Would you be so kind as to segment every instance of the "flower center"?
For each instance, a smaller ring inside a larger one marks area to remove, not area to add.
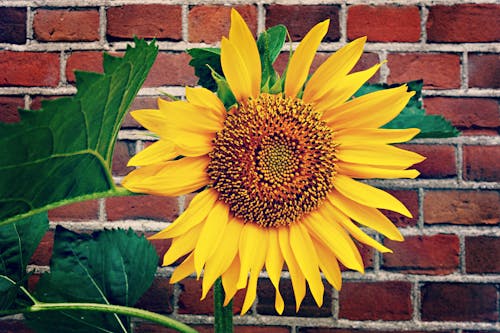
[[[299,99],[266,94],[261,94],[257,99],[250,99],[229,113],[225,121],[225,126],[215,137],[213,150],[209,155],[211,159],[207,171],[213,186],[219,193],[219,199],[227,203],[232,213],[246,222],[256,223],[265,227],[275,227],[292,223],[298,220],[305,214],[317,208],[332,188],[332,182],[335,171],[335,147],[332,130],[320,118],[320,114],[314,111],[312,107]]]

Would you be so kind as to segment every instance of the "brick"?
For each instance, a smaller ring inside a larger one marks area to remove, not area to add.
[[[419,178],[449,178],[457,176],[456,168],[455,151],[454,146],[444,145],[418,145],[408,144],[406,145],[399,145],[397,146],[420,154],[426,157],[426,158],[423,162],[416,164],[411,168],[417,169],[420,173]]]
[[[157,104],[158,97],[140,96],[135,98],[131,105],[129,109],[130,111],[142,109],[158,109],[158,102]],[[122,128],[142,128],[142,127],[128,112],[122,124]]]
[[[460,88],[460,59],[458,55],[454,54],[444,54],[430,53],[426,54],[420,53],[407,53],[405,54],[388,54],[388,64],[390,72],[388,79],[388,83],[401,83],[419,79],[424,79],[424,89],[435,89]]]
[[[468,225],[494,225],[500,223],[500,194],[495,191],[475,191],[471,190],[453,191],[437,191],[427,191],[424,196],[424,218],[426,224],[445,224]]]
[[[177,85],[181,86],[196,85],[198,80],[194,73],[194,68],[188,65],[191,58],[187,53],[159,53],[157,58],[144,84],[145,87],[153,87],[165,85]]]
[[[235,324],[233,328],[235,333],[289,333],[291,329],[287,327],[277,326],[240,326]],[[134,324],[134,333],[177,333],[177,330],[171,329],[150,323],[146,322],[138,322]],[[200,333],[213,333],[214,329],[213,325],[188,325]]]
[[[500,26],[500,5],[476,4],[461,4],[451,6],[439,5],[430,7],[427,22],[427,40],[433,42],[492,42],[500,40],[500,31],[497,26]]]
[[[158,266],[162,266],[163,260],[164,255],[170,247],[172,242],[172,239],[151,239],[148,241],[152,244],[156,251],[159,258]],[[184,257],[182,257],[177,260],[177,261],[172,264],[174,265],[178,265],[182,262]],[[146,237],[150,237],[155,233],[148,233],[147,232]]]
[[[150,5],[144,5],[139,4],[135,5],[127,5],[116,7],[111,7],[107,9],[107,35],[109,40],[131,39],[135,36],[142,38],[155,38],[161,40],[169,40],[178,41],[182,39],[182,21],[181,6],[156,4]]]
[[[20,122],[20,116],[17,108],[24,108],[24,98],[19,97],[0,96],[0,122],[11,123]]]
[[[411,319],[412,313],[412,308],[410,296],[411,290],[411,284],[407,282],[395,281],[388,281],[386,282],[345,282],[339,295],[339,318],[355,320],[384,320],[388,321],[395,320],[407,320]]]
[[[98,207],[99,205],[97,200],[89,200],[62,206],[49,210],[48,216],[51,221],[78,220],[94,220],[98,218]]]
[[[35,333],[35,331],[31,330],[25,323],[25,322],[21,320],[8,319],[6,320],[0,320],[0,324],[1,332],[4,333]]]
[[[500,146],[463,146],[464,170],[464,179],[474,181],[500,181],[500,170],[498,167],[498,161],[500,161]]]
[[[26,8],[8,7],[2,7],[0,10],[0,43],[4,43],[23,44],[26,42],[26,17],[27,13]]]
[[[383,254],[383,269],[403,271],[410,274],[427,274],[436,275],[449,274],[455,272],[459,266],[459,240],[457,236],[444,234],[429,236],[416,236],[406,237],[404,242],[397,242],[385,239],[384,244],[395,252]]]
[[[24,52],[0,51],[0,86],[47,86],[54,87],[58,85],[59,79],[59,55],[55,53],[33,52]]]
[[[383,330],[385,331],[375,330],[353,329],[348,329],[326,328],[316,328],[310,327],[312,328],[299,328],[298,333],[398,333],[402,331],[400,330],[389,331]],[[406,331],[405,329],[404,333],[425,333],[429,331]],[[455,331],[431,331],[437,333],[455,333]]]
[[[141,195],[139,196],[132,196],[108,198],[106,201],[106,212],[108,220],[115,221],[115,220],[132,219],[148,219],[166,221],[173,221],[179,216],[178,205],[178,201],[176,197],[164,197],[148,195]]]
[[[157,313],[165,314],[169,314],[173,312],[173,302],[174,286],[170,284],[168,279],[164,277],[156,277],[153,282],[151,286],[141,297],[134,307],[148,310]]]
[[[32,96],[32,98],[29,109],[32,110],[38,110],[42,108],[42,102],[46,100],[51,100],[65,97],[69,97],[71,96],[59,95],[51,95],[53,96],[47,95],[34,95],[36,96]]]
[[[73,83],[76,81],[74,72],[75,70],[96,72],[103,73],[103,52],[83,51],[78,51],[70,54],[67,60],[66,65],[66,77],[68,82]]]
[[[466,269],[466,273],[500,273],[500,262],[498,259],[498,254],[500,254],[500,238],[492,236],[481,236],[477,237],[465,237]]]
[[[134,167],[127,167],[127,163],[134,154],[135,150],[134,145],[135,147],[135,142],[131,141],[117,141],[115,145],[114,152],[112,160],[112,171],[113,175],[120,176],[124,176],[133,170],[134,170]]]
[[[394,196],[404,204],[408,209],[413,216],[412,218],[407,217],[395,212],[387,210],[380,210],[398,227],[408,227],[416,225],[419,217],[419,212],[418,195],[417,191],[405,190],[385,190]]]
[[[44,266],[49,266],[53,248],[54,231],[48,231],[43,237],[34,253],[29,262],[29,264],[33,265]]]
[[[371,247],[359,242],[354,239],[353,240],[360,253],[365,270],[372,269],[373,269],[374,262],[375,250]],[[347,271],[350,270],[343,265],[343,264],[339,262],[340,267],[342,271]]]
[[[99,40],[99,13],[97,9],[85,10],[76,10],[72,9],[39,9],[34,13],[33,25],[34,33],[37,40],[45,42],[58,41],[95,41]]]
[[[280,24],[284,24],[287,28],[293,41],[298,41],[302,40],[309,30],[318,23],[330,18],[330,26],[323,42],[327,42],[338,41],[340,37],[339,20],[339,6],[331,5],[297,5],[293,6],[289,5],[269,5],[265,7],[266,9],[266,19],[265,23],[267,28]]]
[[[422,287],[421,294],[422,320],[427,321],[471,321],[475,322],[488,321],[495,321],[498,319],[497,300],[497,290],[494,285],[465,283],[428,283]]]
[[[420,38],[420,15],[418,7],[414,6],[381,6],[355,5],[348,7],[347,26],[347,36],[349,40],[353,40],[359,37],[366,36],[368,41],[379,42],[418,42]]]
[[[492,98],[459,98],[437,97],[427,97],[423,100],[428,113],[442,115],[460,130],[469,130],[473,131],[479,129],[492,129],[495,133],[500,126],[500,120],[498,108],[498,101]]]
[[[230,15],[231,7],[216,5],[200,5],[191,7],[188,14],[188,40],[191,42],[201,42],[210,43],[219,42],[223,36],[228,36],[230,25]],[[257,29],[257,8],[252,5],[240,5],[234,7],[242,16],[252,32],[256,35]]]
[[[332,316],[331,307],[332,309],[332,292],[333,288],[324,280],[325,290],[323,300],[323,305],[319,308],[311,295],[309,288],[307,288],[305,297],[301,304],[299,311],[296,313],[296,308],[295,299],[291,282],[289,279],[280,279],[280,292],[284,300],[285,308],[284,306],[283,316],[316,317],[328,317]],[[275,304],[275,289],[269,279],[260,279],[257,292],[258,303],[257,308],[257,313],[261,315],[277,315],[274,304]]]
[[[469,87],[488,88],[500,88],[500,55],[496,54],[470,54],[468,60],[469,84],[468,82]]]

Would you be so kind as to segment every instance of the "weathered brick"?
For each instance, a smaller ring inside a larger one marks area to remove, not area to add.
[[[220,41],[223,36],[228,36],[230,24],[230,13],[231,7],[216,5],[199,5],[190,8],[188,15],[188,38],[190,42],[199,42],[212,43]],[[234,7],[242,16],[252,32],[255,34],[257,31],[257,8],[252,5],[240,5]]]
[[[106,199],[106,212],[108,220],[139,219],[149,219],[165,221],[172,221],[178,217],[178,201],[176,197],[166,197],[147,195],[143,195],[139,196],[115,197]]]
[[[98,215],[98,200],[88,200],[84,201],[62,206],[49,210],[48,216],[50,220],[54,221],[69,220],[88,220],[97,219]]]
[[[48,231],[43,237],[33,255],[30,259],[29,264],[34,265],[43,266],[47,266],[50,264],[50,260],[52,253],[53,247],[54,231]]]
[[[55,53],[33,52],[24,52],[0,51],[0,86],[45,86],[56,87],[59,81],[59,55]]]
[[[419,212],[418,195],[417,191],[407,190],[385,190],[389,193],[393,195],[405,205],[413,216],[412,218],[407,217],[395,212],[387,210],[380,210],[398,227],[407,227],[416,225],[419,217]]]
[[[494,191],[475,191],[471,190],[451,191],[427,191],[424,196],[424,218],[426,224],[447,224],[470,225],[481,225],[479,224],[494,225],[500,223],[500,196],[498,192]]]
[[[460,60],[459,56],[455,54],[419,53],[409,53],[405,54],[388,54],[388,64],[390,71],[388,79],[388,83],[401,83],[419,79],[424,79],[424,88],[429,89],[437,89],[456,88],[460,87]]]
[[[497,300],[497,290],[494,285],[466,283],[428,283],[422,287],[421,294],[422,320],[427,321],[471,321],[475,322],[484,321],[495,321],[498,319]]]
[[[386,239],[384,244],[395,252],[383,254],[383,269],[403,271],[412,274],[429,274],[433,275],[442,274],[447,274],[457,271],[459,264],[459,241],[456,235],[439,234],[432,236],[418,236],[406,237],[404,242],[397,242]]]
[[[468,59],[468,63],[469,81],[468,83],[469,87],[490,88],[500,88],[500,55],[496,54],[470,54]]]
[[[318,23],[330,18],[330,25],[327,33],[323,41],[325,42],[338,41],[340,37],[339,20],[339,6],[333,5],[273,5],[266,6],[266,27],[271,27],[280,24],[286,25],[293,42],[302,40],[309,30]]]
[[[73,9],[38,9],[35,13],[33,21],[33,27],[36,40],[47,42],[52,41],[95,41],[99,40],[99,14],[97,9],[83,10],[84,9],[77,10]]]
[[[152,87],[166,85],[178,85],[180,86],[195,85],[198,80],[194,73],[194,69],[189,64],[191,57],[186,53],[165,53],[163,52],[158,54],[158,56],[144,84],[145,87]]]
[[[26,42],[26,18],[27,12],[26,8],[8,7],[0,7],[0,43],[4,43],[23,44]]]
[[[134,170],[134,167],[127,167],[127,163],[134,154],[135,150],[134,147],[136,142],[126,141],[118,141],[116,142],[112,161],[112,171],[113,175],[124,176],[133,170]]]
[[[397,145],[400,147],[420,154],[426,157],[424,161],[413,166],[416,169],[420,172],[419,178],[446,178],[455,177],[457,174],[456,170],[455,151],[453,146],[445,145],[418,145],[409,144],[405,145]]]
[[[466,269],[467,273],[500,273],[500,262],[499,258],[500,250],[500,238],[492,236],[480,236],[476,237],[465,237]]]
[[[282,315],[289,316],[312,317],[328,317],[332,315],[331,311],[332,303],[332,287],[324,280],[325,289],[322,307],[318,308],[318,307],[308,288],[307,287],[306,295],[301,304],[299,311],[296,313],[296,308],[294,295],[292,285],[290,279],[280,279],[280,292],[284,300],[285,307]],[[263,315],[277,315],[274,304],[275,304],[275,289],[269,279],[261,279],[258,286],[257,295],[259,301],[257,307],[257,313]]]
[[[17,108],[24,108],[24,98],[20,97],[0,96],[0,122],[10,123],[14,123],[20,121],[20,116]]]
[[[156,4],[148,5],[136,4],[138,5],[126,5],[118,7],[111,7],[107,9],[107,32],[108,38],[112,40],[121,39],[131,39],[135,36],[142,38],[155,38],[161,40],[182,40],[182,19],[181,6]]]
[[[440,5],[430,7],[427,22],[427,40],[433,42],[492,42],[500,40],[500,31],[497,26],[500,26],[500,5],[476,4],[461,4],[452,6]]]
[[[472,146],[463,146],[464,172],[464,180],[481,181],[500,181],[500,170],[498,166],[498,161],[500,161],[500,146]]]
[[[411,291],[411,284],[407,282],[395,281],[388,281],[386,282],[345,282],[339,295],[339,318],[355,320],[384,320],[388,321],[395,320],[411,320],[412,310],[410,295]]]
[[[103,52],[87,51],[78,51],[70,54],[67,60],[66,65],[66,75],[67,81],[72,83],[76,81],[74,72],[75,70],[96,72],[103,73]]]
[[[173,293],[174,289],[172,284],[170,284],[168,279],[164,277],[156,277],[153,282],[151,286],[141,297],[138,302],[134,306],[138,308],[145,309],[153,312],[165,314],[169,314],[173,312]]]
[[[348,6],[347,27],[347,35],[348,39],[353,40],[362,36],[367,36],[367,41],[382,42],[418,42],[420,38],[420,15],[418,7],[414,6],[380,6],[358,5]]]

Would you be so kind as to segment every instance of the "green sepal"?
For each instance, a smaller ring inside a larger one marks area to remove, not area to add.
[[[262,75],[261,87],[263,92],[271,92],[271,88],[274,87],[276,82],[279,78],[273,66],[274,63],[280,53],[281,49],[284,45],[287,34],[287,30],[285,26],[281,25],[277,25],[268,29],[260,34],[257,43],[258,50],[260,55]]]

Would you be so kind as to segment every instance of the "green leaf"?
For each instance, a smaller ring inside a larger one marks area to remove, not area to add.
[[[45,302],[81,302],[98,303],[131,306],[135,304],[152,283],[157,267],[158,257],[154,248],[144,237],[139,237],[131,230],[107,230],[95,232],[91,235],[78,234],[58,226],[56,230],[50,272],[43,275],[36,287],[35,296],[38,300]],[[128,319],[111,314],[87,311],[58,311],[54,312],[33,313],[28,314],[29,325],[35,328],[39,332],[53,332],[55,327],[64,332],[121,332],[130,330]]]
[[[223,103],[226,109],[228,110],[234,105],[237,103],[236,99],[229,86],[225,78],[214,71],[212,71],[212,75],[217,85],[217,89],[216,93],[219,98]]]
[[[194,66],[195,74],[199,79],[198,84],[199,85],[206,88],[214,92],[217,90],[217,84],[215,80],[212,75],[212,71],[214,71],[221,76],[223,74],[220,59],[220,48],[194,48],[186,51],[192,58],[189,63],[193,68]]]
[[[261,62],[262,76],[262,81],[261,85],[264,92],[269,92],[279,78],[273,67],[273,64],[277,58],[285,42],[287,31],[285,26],[281,25],[277,25],[268,29],[260,34],[257,43]]]
[[[18,286],[26,284],[27,277],[26,268],[30,259],[35,251],[42,238],[49,227],[48,221],[46,213],[41,213],[25,219],[19,220],[17,222],[6,225],[0,226],[0,276],[4,276],[0,280],[0,295],[2,295],[0,302],[0,309],[5,310],[15,302]],[[8,279],[14,281],[17,285],[13,285]]]
[[[119,59],[105,54],[104,61],[104,74],[81,72],[75,72],[78,92],[75,96],[42,102],[42,109],[38,111],[20,110],[21,122],[12,124],[0,123],[0,213],[0,225],[67,203],[94,198],[98,194],[102,196],[107,193],[118,194],[110,173],[114,145],[122,120],[134,98],[144,81],[157,55],[157,47],[152,43],[148,44],[142,40],[135,40],[136,48],[128,47],[124,57]]]
[[[386,128],[396,129],[413,128],[418,128],[422,131],[415,138],[442,138],[459,136],[460,132],[446,119],[439,115],[427,115],[422,104],[422,97],[421,93],[423,85],[423,80],[407,82],[409,91],[416,91],[415,95],[411,98],[406,106],[398,116],[383,127]],[[371,84],[365,83],[354,96],[358,97],[376,91],[393,87],[400,85],[398,84],[391,85],[383,84]]]

